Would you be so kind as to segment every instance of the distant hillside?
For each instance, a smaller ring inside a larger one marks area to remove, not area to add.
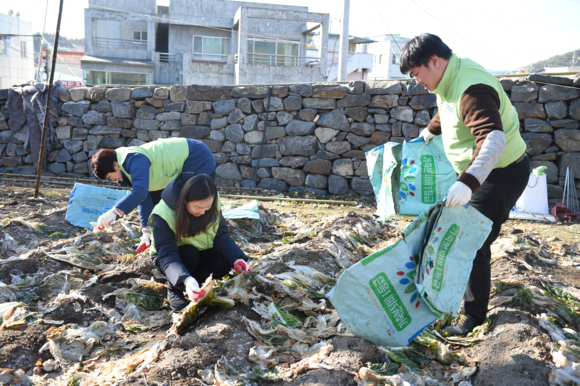
[[[74,51],[74,47],[72,43],[80,44],[84,44],[84,38],[76,39],[68,39],[61,35],[59,38],[59,42],[58,47],[59,51],[63,50],[67,50]],[[41,38],[40,33],[34,34],[34,41],[35,61],[39,60],[38,59],[38,54],[40,50]],[[45,39],[52,45],[54,45],[55,34],[45,34]],[[44,48],[46,49],[48,48],[45,43]]]
[[[548,59],[538,61],[525,67],[526,70],[530,72],[536,72],[546,67],[546,66],[553,67],[562,67],[566,66],[568,67],[572,65],[572,59],[574,56],[574,50],[569,52],[561,55],[557,55],[552,57]],[[575,66],[578,66],[580,63],[580,49],[577,49],[575,57]]]

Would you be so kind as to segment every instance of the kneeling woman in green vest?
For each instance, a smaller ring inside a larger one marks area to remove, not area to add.
[[[200,286],[211,274],[216,279],[223,277],[233,268],[238,272],[251,272],[246,265],[247,256],[230,237],[225,220],[221,214],[221,203],[214,181],[208,175],[184,172],[167,185],[161,196],[161,201],[155,207],[149,220],[149,224],[152,229],[151,254],[156,257],[156,264],[168,278],[168,298],[171,308],[176,311],[183,309],[189,302],[184,295],[185,290],[191,301],[198,301]]]
[[[140,253],[150,246],[150,231],[147,223],[153,208],[161,199],[161,191],[181,172],[193,172],[213,175],[216,165],[215,159],[210,150],[203,142],[191,139],[179,138],[171,139],[162,139],[139,146],[118,148],[114,150],[110,149],[102,149],[92,157],[91,167],[95,175],[100,179],[104,180],[108,178],[114,181],[120,181],[122,186],[131,186],[131,193],[115,204],[114,208],[104,213],[98,218],[97,225],[99,231],[109,224],[118,216],[122,216],[138,206],[143,234],[136,252]]]

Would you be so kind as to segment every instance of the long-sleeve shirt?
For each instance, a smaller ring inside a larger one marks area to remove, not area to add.
[[[116,204],[116,208],[127,214],[138,207],[139,211],[141,227],[146,227],[150,215],[153,209],[153,203],[151,195],[149,192],[149,171],[151,163],[145,155],[138,153],[131,153],[126,158],[122,165],[124,170],[131,176],[132,182],[121,172],[123,180],[119,185],[132,187],[131,192]],[[215,158],[207,146],[199,141],[191,139],[187,139],[189,148],[189,155],[183,166],[182,171],[186,172],[188,171],[210,175],[214,172],[216,165]]]
[[[153,221],[152,230],[157,252],[159,266],[173,285],[180,283],[191,274],[182,262],[178,251],[178,247],[175,238],[175,234],[164,219],[157,215],[153,215]],[[237,244],[231,239],[224,217],[220,215],[220,223],[215,237],[213,243],[213,248],[219,253],[233,266],[236,260],[241,259],[248,261],[247,257]]]
[[[476,84],[466,89],[460,101],[461,119],[475,137],[476,148],[470,161],[466,168],[459,176],[457,180],[466,184],[473,192],[477,190],[494,168],[505,147],[506,139],[500,113],[500,99],[498,93],[493,87],[483,84]],[[430,132],[435,135],[440,135],[442,131],[439,111],[429,123],[427,127]]]

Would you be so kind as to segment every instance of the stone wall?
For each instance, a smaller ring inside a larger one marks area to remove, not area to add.
[[[187,86],[176,85],[166,88],[108,88],[102,86],[64,90],[59,94],[59,126],[54,129],[56,147],[48,156],[48,173],[63,176],[89,176],[90,157],[99,149],[139,145],[149,141],[172,137],[194,138],[202,141],[210,148],[218,164],[216,172],[218,185],[224,187],[254,187],[254,168],[260,153],[260,144],[265,129],[265,139],[258,171],[258,187],[280,191],[304,187],[329,194],[373,194],[367,173],[365,152],[388,141],[401,142],[415,138],[436,112],[436,97],[414,82],[368,82],[356,81],[349,84],[303,84],[273,87],[269,116],[264,112],[269,87]],[[573,166],[576,178],[580,178],[580,87],[580,81],[566,78],[533,75],[528,78],[502,79],[501,83],[518,111],[524,139],[534,166],[548,165],[549,198],[560,199],[567,164]],[[35,174],[31,158],[18,140],[10,136],[8,119],[0,122],[0,173]],[[0,90],[0,112],[6,118],[7,90]]]

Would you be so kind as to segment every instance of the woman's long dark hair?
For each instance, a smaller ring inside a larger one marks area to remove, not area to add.
[[[217,191],[213,180],[207,175],[203,174],[199,174],[188,180],[184,185],[180,193],[176,207],[176,240],[179,241],[185,238],[194,236],[206,232],[210,225],[214,223],[219,216]],[[186,207],[187,202],[206,200],[209,196],[214,198],[211,208],[200,217],[196,217],[190,214]]]

